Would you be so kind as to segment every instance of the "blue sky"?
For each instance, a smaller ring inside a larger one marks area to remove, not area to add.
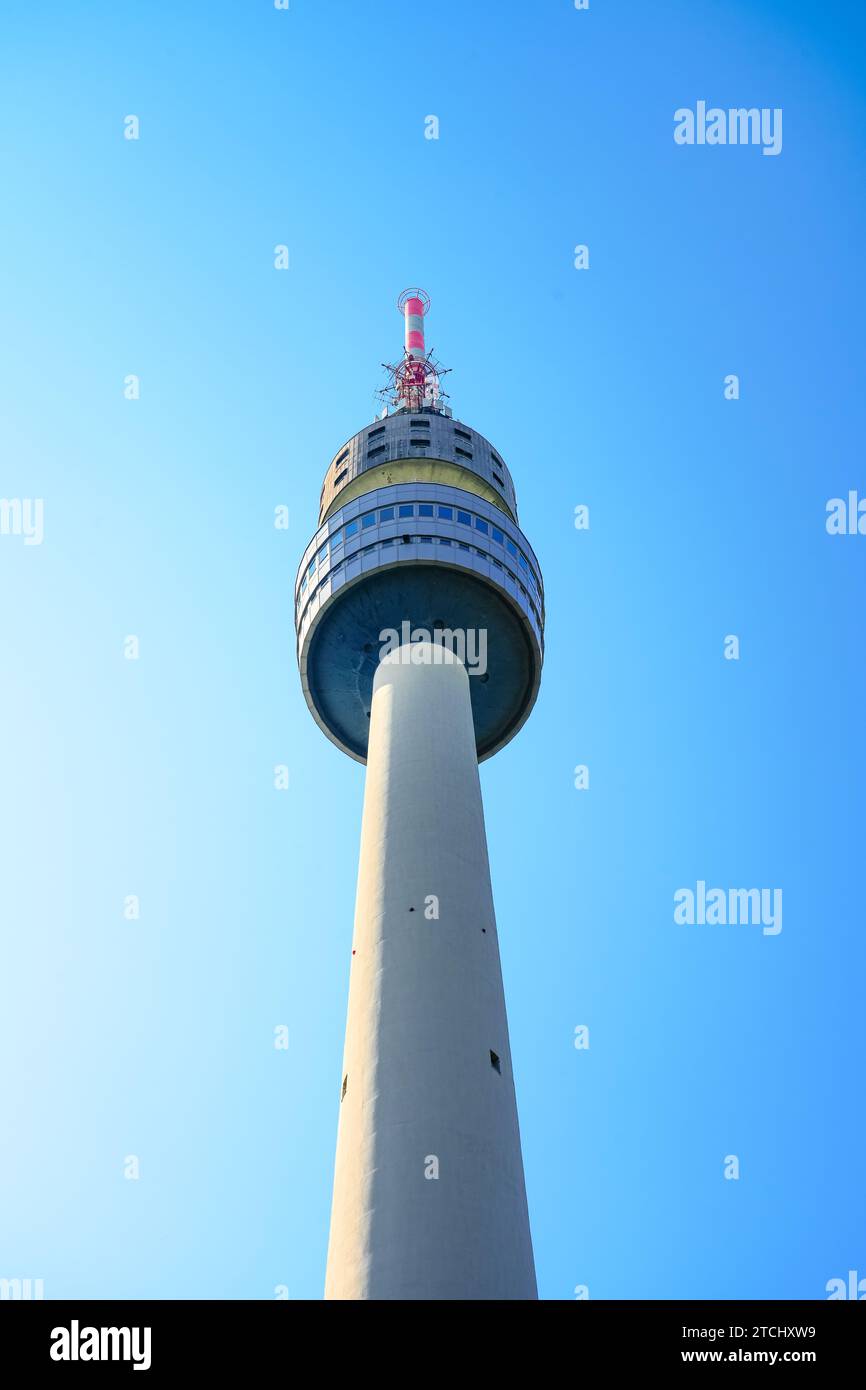
[[[484,433],[509,464],[547,589],[547,657],[539,704],[519,738],[481,771],[541,1296],[590,1297],[822,1297],[827,1279],[866,1269],[863,1102],[863,538],[826,535],[826,500],[866,486],[862,447],[864,17],[849,3],[571,3],[360,4],[332,1],[117,5],[6,7],[0,60],[2,496],[44,499],[44,544],[0,536],[4,748],[0,824],[2,884],[0,1277],[43,1277],[47,1296],[272,1298],[322,1296],[364,772],[325,741],[304,707],[294,660],[291,589],[329,458],[372,415],[381,364],[400,352],[399,290],[420,283],[432,296],[427,340],[447,366],[454,413]],[[697,883],[783,888],[784,930],[675,925],[673,893]],[[696,103],[783,109],[783,150],[675,145],[673,112]],[[289,791],[273,790],[274,764],[290,767]],[[575,764],[590,766],[590,791],[574,790]],[[575,505],[590,506],[590,531],[574,531]],[[273,269],[274,245],[289,246],[290,271]],[[574,270],[574,245],[590,246],[590,270]],[[141,400],[123,398],[127,374],[140,376]],[[141,897],[140,921],[123,919],[128,894]],[[140,117],[140,140],[122,138],[126,115]],[[273,530],[276,505],[290,507],[289,531]],[[739,1181],[722,1178],[727,1154],[740,1157]],[[127,635],[140,637],[140,660],[122,659]],[[723,398],[727,374],[740,376],[740,400]],[[730,633],[740,636],[740,661],[722,658]],[[590,1026],[589,1051],[572,1047],[579,1024]],[[289,1050],[273,1049],[276,1025],[289,1027]],[[428,114],[440,117],[439,140],[423,138]]]

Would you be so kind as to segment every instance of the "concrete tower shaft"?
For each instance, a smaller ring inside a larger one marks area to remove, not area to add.
[[[460,660],[440,647],[423,643],[401,648],[379,663],[373,692],[326,1292],[330,1299],[533,1299],[537,1296],[469,690],[470,678]]]

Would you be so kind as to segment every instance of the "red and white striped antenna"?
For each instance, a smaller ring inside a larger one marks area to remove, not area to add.
[[[426,292],[417,288],[403,290],[398,298],[397,305],[399,312],[404,315],[405,323],[404,343],[406,355],[422,360],[426,357],[424,326],[424,319],[430,307],[430,299]]]
[[[419,288],[407,288],[398,296],[397,307],[404,319],[404,356],[398,364],[384,364],[389,374],[389,385],[379,394],[391,409],[416,411],[424,409],[446,411],[440,379],[447,369],[443,369],[427,350],[425,342],[424,321],[430,306],[430,298],[424,290]]]

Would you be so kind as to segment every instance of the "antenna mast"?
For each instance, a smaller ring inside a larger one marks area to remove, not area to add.
[[[383,364],[389,376],[388,385],[378,393],[387,407],[394,411],[410,411],[431,410],[446,414],[451,413],[445,402],[447,398],[441,387],[441,378],[449,369],[442,368],[425,346],[424,319],[430,307],[430,298],[423,289],[409,287],[398,296],[397,307],[404,319],[404,355],[398,364]]]

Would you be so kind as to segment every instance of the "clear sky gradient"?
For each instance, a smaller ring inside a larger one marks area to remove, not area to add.
[[[0,788],[0,1277],[44,1278],[46,1297],[146,1297],[322,1297],[364,773],[321,736],[302,699],[293,648],[292,584],[330,457],[373,414],[381,364],[400,353],[399,290],[418,283],[432,295],[427,341],[446,365],[454,412],[485,434],[509,464],[547,589],[547,656],[539,703],[519,738],[481,770],[540,1290],[543,1298],[738,1297],[824,1298],[826,1281],[866,1267],[863,1005],[864,536],[829,537],[826,501],[866,487],[863,447],[864,11],[842,0],[608,1],[442,1],[434,6],[323,0],[119,4],[4,5],[0,35],[0,295],[0,494],[44,500],[44,543],[0,535],[2,762]],[[674,111],[697,104],[783,109],[783,151],[674,144]],[[675,924],[672,895],[697,884],[783,889],[783,931]],[[575,764],[590,766],[590,790],[574,789]],[[574,530],[576,505],[590,506],[590,531]],[[140,921],[124,920],[124,898],[140,896]],[[723,659],[726,635],[740,637],[740,661]],[[274,790],[274,765],[289,766],[289,791]],[[275,245],[289,246],[290,270],[274,270]],[[589,245],[590,269],[573,268],[575,245]],[[123,398],[128,374],[140,376],[140,400]],[[140,638],[140,660],[123,659],[126,636]],[[739,1157],[740,1180],[724,1180],[726,1155]],[[290,508],[288,532],[272,527],[277,505]],[[740,400],[723,397],[729,373],[740,376]],[[577,1026],[590,1027],[589,1051],[573,1047]]]

